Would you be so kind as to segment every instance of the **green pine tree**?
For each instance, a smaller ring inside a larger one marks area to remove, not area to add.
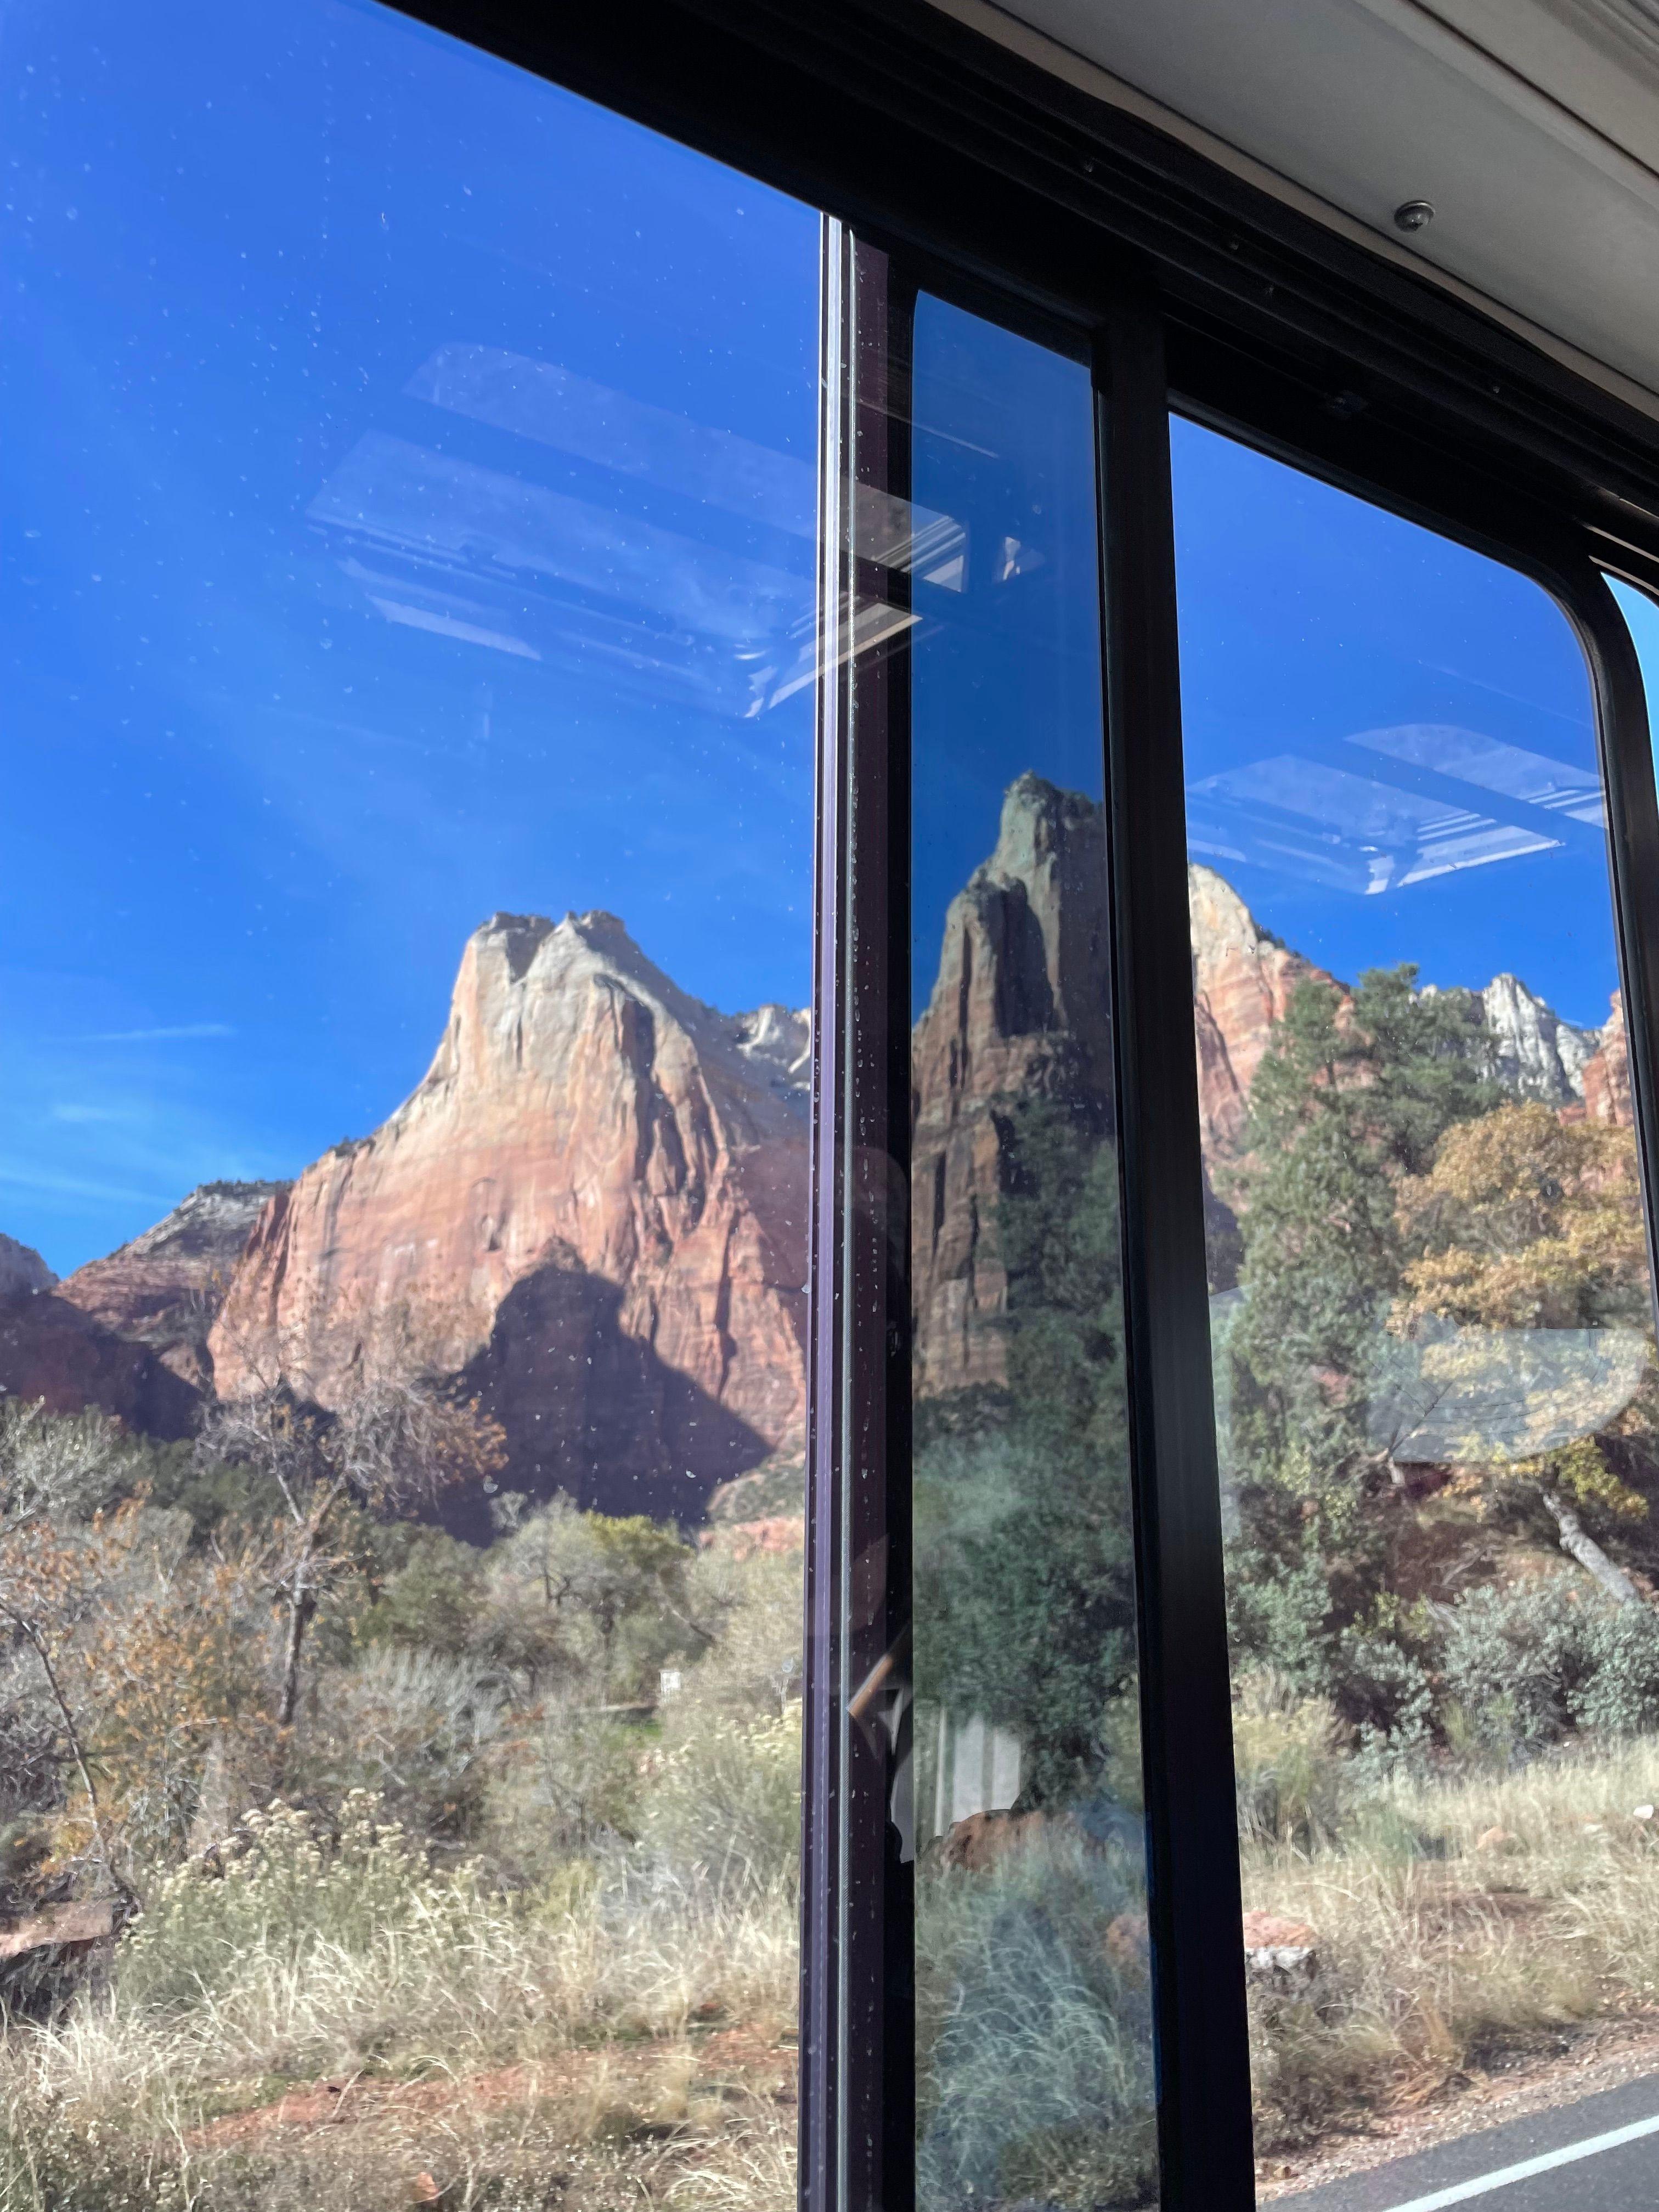
[[[1022,1742],[1023,1802],[1051,1803],[1073,1795],[1099,1769],[1102,1723],[1134,1670],[1134,1607],[1121,1322],[1121,1283],[1116,1154],[1095,1130],[1055,1102],[1036,1100],[1018,1108],[1006,1124],[1006,1187],[994,1224],[1010,1287],[1006,1401],[966,1429],[936,1436],[917,1457],[916,1689],[959,1715],[976,1714],[1016,1734]]]
[[[1229,1336],[1234,1461],[1244,1471],[1238,1492],[1244,1533],[1234,1565],[1235,1627],[1247,1648],[1282,1661],[1279,1643],[1295,1645],[1297,1672],[1313,1674],[1320,1646],[1367,1612],[1379,1573],[1376,1528],[1365,1506],[1389,1474],[1367,1434],[1368,1383],[1389,1349],[1382,1322],[1406,1264],[1395,1206],[1401,1177],[1425,1174],[1444,1129],[1492,1109],[1501,1096],[1488,1077],[1478,1006],[1468,992],[1418,995],[1413,965],[1364,973],[1350,1000],[1332,984],[1310,981],[1297,987],[1255,1080],[1246,1140],[1249,1164],[1236,1184],[1244,1241],[1243,1307]]]

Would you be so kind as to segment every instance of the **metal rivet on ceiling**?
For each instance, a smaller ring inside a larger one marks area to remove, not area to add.
[[[1410,234],[1422,230],[1433,220],[1436,211],[1432,204],[1424,198],[1406,200],[1395,210],[1393,219],[1395,224],[1401,232]]]

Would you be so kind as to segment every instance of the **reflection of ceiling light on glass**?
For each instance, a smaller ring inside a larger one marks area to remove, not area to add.
[[[540,660],[540,653],[520,639],[438,611],[370,594],[370,602],[380,614],[394,623],[533,660]]]
[[[1193,849],[1303,877],[1363,895],[1374,895],[1449,872],[1550,849],[1560,842],[1534,827],[1504,822],[1485,812],[1412,790],[1402,789],[1289,752],[1200,780],[1188,788]]]
[[[855,494],[854,550],[862,558],[898,572],[915,572],[943,588],[961,592],[963,587],[966,537],[963,526],[951,517],[866,487],[859,487]]]
[[[837,627],[836,665],[866,656],[896,641],[920,623],[920,615],[882,600],[860,601],[849,611],[843,605]],[[761,703],[771,708],[817,680],[820,667],[817,622],[797,626],[801,635],[793,665],[773,685]]]
[[[358,439],[310,502],[307,519],[348,549],[339,564],[380,618],[467,646],[568,666],[747,719],[810,684],[818,665],[812,551],[817,529],[816,473],[808,464],[645,404],[548,365],[479,347],[446,347],[432,356],[407,388],[410,394],[633,480],[623,494],[577,470],[550,483],[539,458],[517,471],[499,444],[485,462],[374,429]],[[955,518],[865,486],[856,489],[848,510],[853,547],[860,561],[957,594],[967,586],[967,534]],[[854,625],[856,653],[872,650],[913,618],[876,609],[877,593]],[[766,534],[733,531],[726,516],[766,527]]]
[[[376,431],[360,438],[309,504],[307,519],[349,549],[340,564],[380,617],[474,646],[567,665],[612,681],[643,683],[657,698],[672,693],[711,711],[745,717],[761,711],[778,668],[795,659],[794,626],[813,614],[813,585],[809,560],[793,570],[532,481]]]
[[[1599,829],[1604,821],[1599,773],[1586,766],[1565,763],[1457,726],[1413,724],[1356,733],[1346,742],[1411,765],[1535,806],[1561,812]]]
[[[1465,869],[1578,844],[1603,824],[1602,796],[1597,771],[1457,726],[1421,723],[1361,732],[1336,741],[1304,740],[1297,750],[1224,770],[1189,787],[1193,850],[1216,860],[1271,868],[1367,896]]]
[[[748,520],[811,538],[816,532],[817,485],[813,465],[726,430],[708,426],[598,384],[560,367],[485,345],[456,343],[438,347],[404,387],[410,396]]]
[[[605,387],[558,366],[487,346],[457,343],[439,347],[409,381],[407,395],[641,482],[648,488],[809,540],[816,538],[817,485],[813,464]],[[854,543],[860,556],[901,571],[915,570],[944,589],[963,589],[961,564],[948,559],[965,542],[962,526],[952,519],[865,485],[854,492]]]

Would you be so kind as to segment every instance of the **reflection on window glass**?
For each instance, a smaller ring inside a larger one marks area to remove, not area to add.
[[[1659,1388],[1588,672],[1565,617],[1539,587],[1502,567],[1193,426],[1174,426],[1197,1048],[1210,1230],[1212,1337],[1226,1537],[1258,2154],[1281,2192],[1343,2169],[1421,2154],[1408,2171],[1320,2189],[1322,2208],[1424,2201],[1539,2148],[1504,2135],[1489,2151],[1433,2148],[1547,2105],[1555,2145],[1613,2124],[1587,2097],[1655,2065],[1650,2049],[1621,2074],[1606,2057],[1654,1996],[1659,1778]],[[1637,2203],[1652,2194],[1655,2152],[1631,2150]]]
[[[811,211],[382,10],[318,0],[271,11],[33,1],[8,11],[5,125],[9,229],[0,488],[8,805],[0,1204],[0,2199],[41,2204],[502,2204],[793,2201],[818,225]]]
[[[919,2196],[930,2212],[975,2203],[1138,2207],[1157,2200],[1111,1042],[1091,391],[1086,370],[927,298],[918,307],[915,350],[915,487],[920,504],[957,519],[965,546],[949,585],[915,585],[913,1225]]]

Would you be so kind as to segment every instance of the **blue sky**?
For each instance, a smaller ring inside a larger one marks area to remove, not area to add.
[[[437,1040],[464,938],[490,911],[613,908],[684,987],[728,1009],[806,994],[811,927],[811,687],[752,714],[754,679],[811,604],[818,219],[796,204],[376,9],[307,1],[281,10],[57,0],[9,9],[3,132],[8,173],[0,386],[10,431],[0,456],[0,628],[8,830],[0,885],[0,1004],[8,1074],[0,1109],[0,1224],[64,1270],[138,1231],[204,1177],[292,1173],[332,1141],[375,1125],[419,1078]]]
[[[925,295],[919,304],[915,337],[913,489],[919,506],[957,519],[969,546],[968,590],[957,594],[917,583],[913,714],[913,1002],[919,1012],[932,992],[945,907],[994,846],[1004,791],[1026,769],[1098,799],[1103,782],[1091,390],[1086,368]]]
[[[1425,982],[1479,986],[1508,969],[1578,1024],[1600,1026],[1618,978],[1588,668],[1565,616],[1540,587],[1498,563],[1188,422],[1176,422],[1173,438],[1185,757],[1194,853],[1230,878],[1263,923],[1346,980],[1369,966],[1415,960]]]
[[[491,911],[611,908],[683,987],[729,1010],[808,993],[811,860],[811,615],[818,226],[813,211],[368,3],[305,0],[273,12],[179,0],[22,0],[7,10],[0,379],[0,719],[7,805],[0,897],[0,1224],[65,1270],[137,1233],[202,1179],[294,1173],[331,1142],[375,1126],[420,1078],[440,1032],[462,942]],[[1605,873],[1583,781],[1594,764],[1584,669],[1563,619],[1530,584],[1205,432],[1178,424],[1176,439],[1188,755],[1196,816],[1263,921],[1340,974],[1408,957],[1443,984],[1514,969],[1574,1020],[1599,1023],[1614,977]],[[1090,392],[1084,368],[925,300],[916,343],[915,496],[967,550],[917,579],[915,982],[925,998],[945,903],[994,842],[1002,789],[1024,767],[1098,794],[1101,769]],[[1307,787],[1336,796],[1284,841]],[[1510,858],[1425,873],[1481,842]],[[1447,803],[1461,777],[1474,829]]]

